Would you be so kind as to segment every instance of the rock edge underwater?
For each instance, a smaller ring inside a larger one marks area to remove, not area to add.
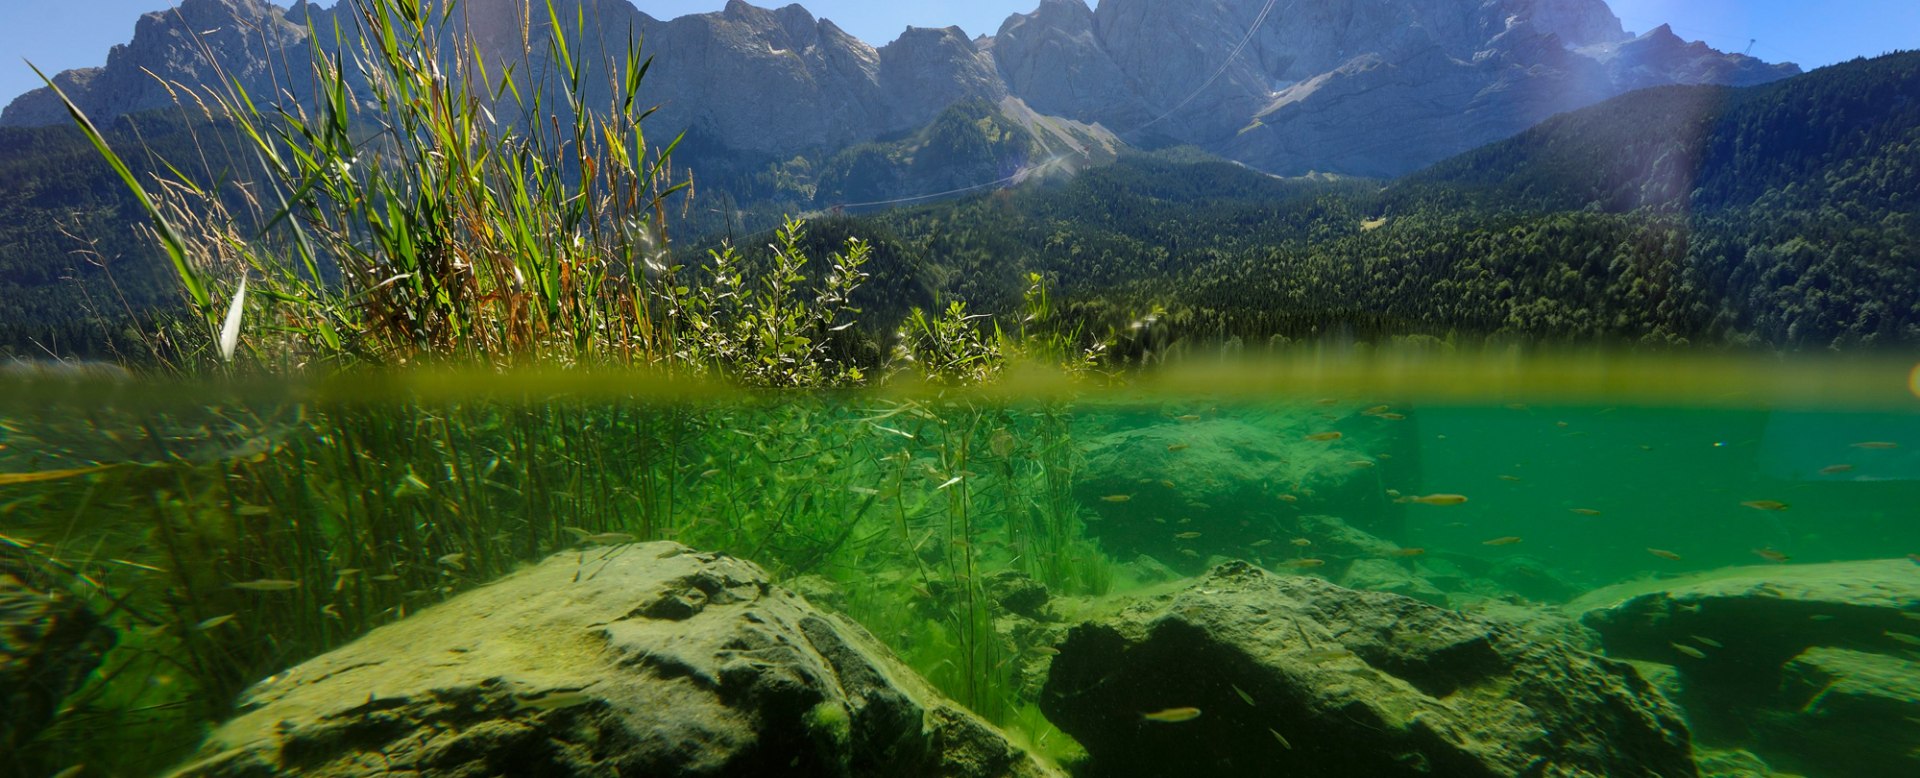
[[[767,574],[752,563],[664,541],[551,555],[543,562],[390,625],[257,684],[244,694],[237,716],[219,727],[177,776],[354,776],[406,772],[435,776],[644,775],[916,776],[1045,778],[1062,774],[1014,746],[996,728],[938,695],[866,631],[771,584]]]

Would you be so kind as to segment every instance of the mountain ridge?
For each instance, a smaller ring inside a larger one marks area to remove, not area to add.
[[[994,34],[970,38],[959,28],[908,27],[897,39],[876,48],[795,3],[772,10],[733,0],[719,11],[660,21],[622,0],[556,0],[560,18],[584,18],[596,30],[634,30],[657,63],[647,97],[661,105],[656,123],[700,135],[717,154],[772,165],[804,153],[830,152],[924,126],[955,102],[1016,100],[1038,114],[1101,129],[1145,149],[1190,144],[1278,175],[1320,171],[1391,178],[1525,129],[1544,119],[1637,88],[1668,83],[1760,83],[1800,71],[1684,41],[1666,27],[1632,38],[1602,0],[1246,0],[1169,4],[1140,0],[1041,0],[1033,12],[1011,15]],[[284,10],[263,0],[184,0],[176,10],[141,16],[132,42],[114,48],[105,67],[68,71],[55,78],[96,121],[169,104],[179,94],[158,79],[193,85],[225,70],[258,94],[275,94],[276,61],[304,62],[306,22],[324,31],[350,11],[347,1],[326,9],[304,0]],[[530,39],[543,40],[545,23],[520,0],[465,0],[465,22],[493,56],[521,55],[520,20],[531,20]],[[66,115],[47,89],[22,94],[0,112],[0,126],[63,123]],[[608,50],[588,50],[586,60],[604,60]]]

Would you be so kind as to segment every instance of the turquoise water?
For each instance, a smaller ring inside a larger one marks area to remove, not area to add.
[[[1036,708],[1035,645],[997,634],[983,581],[1011,570],[1044,584],[1065,620],[1146,587],[1166,587],[1228,559],[1364,587],[1360,562],[1403,578],[1382,583],[1448,607],[1484,611],[1490,601],[1560,616],[1566,603],[1605,585],[1659,583],[1730,568],[1906,558],[1920,550],[1920,411],[1896,370],[1862,369],[1891,386],[1873,401],[1820,402],[1818,392],[1723,401],[1711,377],[1661,404],[1644,392],[1565,391],[1566,382],[1544,382],[1532,393],[1463,386],[1423,392],[1420,380],[1340,381],[1287,391],[1109,391],[1093,383],[1034,399],[954,394],[710,396],[619,400],[593,394],[344,399],[337,387],[24,386],[0,407],[0,552],[21,578],[92,608],[117,638],[32,739],[14,744],[16,773],[146,774],[183,759],[243,686],[557,551],[628,540],[669,539],[750,559],[817,602],[859,620],[948,695],[1070,764],[1076,749]],[[1688,711],[1721,722],[1698,730],[1700,749],[1751,749],[1804,774],[1823,774],[1709,711]]]

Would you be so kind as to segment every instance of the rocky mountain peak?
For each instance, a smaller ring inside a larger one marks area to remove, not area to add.
[[[1103,126],[1138,145],[1195,144],[1271,172],[1332,171],[1390,177],[1519,131],[1547,117],[1637,88],[1672,83],[1761,84],[1799,71],[1681,40],[1668,26],[1632,38],[1603,0],[1294,0],[1277,6],[1261,0],[1168,3],[1154,0],[1037,0],[1033,12],[1010,16],[993,37],[971,38],[957,28],[911,28],[877,50],[795,3],[773,10],[734,0],[717,12],[656,21],[625,0],[564,0],[563,18],[579,8],[598,30],[636,30],[656,62],[646,92],[660,107],[653,124],[694,131],[708,146],[754,157],[787,159],[804,150],[839,148],[922,126],[959,101],[1016,99],[1043,115]],[[342,13],[302,1],[290,12],[263,0],[185,0],[178,8],[141,17],[131,43],[114,48],[105,67],[62,73],[60,83],[96,120],[171,105],[172,97],[153,76],[188,84],[218,83],[223,72],[262,94],[274,94],[271,63],[304,57],[304,21]],[[467,0],[462,24],[489,55],[519,54],[529,0]],[[39,90],[16,99],[0,116],[0,125],[53,124],[67,119],[49,91]]]

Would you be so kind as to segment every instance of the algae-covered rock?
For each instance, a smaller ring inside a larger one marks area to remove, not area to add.
[[[1778,750],[1789,750],[1810,773],[1816,765],[1845,765],[1847,776],[1920,776],[1920,663],[1882,654],[1831,648],[1813,648],[1794,658],[1785,666],[1781,705],[1759,716],[1759,732]]]
[[[13,547],[0,543],[0,753],[14,754],[54,720],[61,700],[77,689],[118,638],[80,599],[71,596],[41,576],[31,562],[11,552]]]
[[[244,694],[238,715],[218,728],[180,776],[541,775],[1056,776],[982,720],[939,697],[863,630],[777,587],[755,565],[725,556],[695,553],[675,543],[651,543],[561,555],[391,625],[258,684]]]
[[[1348,590],[1315,578],[1275,575],[1243,562],[1219,566],[1188,589],[1136,601],[1116,614],[1076,625],[1059,648],[1040,705],[1054,723],[1078,739],[1090,755],[1089,776],[1243,775],[1360,776],[1694,776],[1690,737],[1680,714],[1628,665],[1555,644],[1526,639],[1512,629],[1391,594]]]

